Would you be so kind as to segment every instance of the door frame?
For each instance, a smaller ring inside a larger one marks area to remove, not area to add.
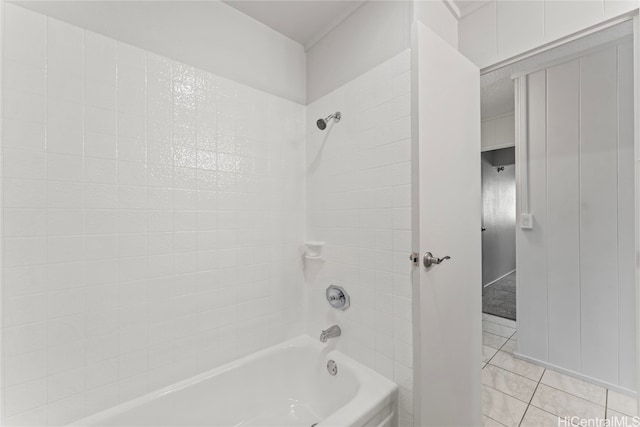
[[[640,20],[639,11],[635,10],[632,17],[634,29],[633,31],[634,69],[634,153],[635,157],[634,168],[635,183],[634,181],[635,197],[635,235],[636,269],[635,275],[636,289],[636,388],[638,413],[640,414],[640,380],[640,272],[638,258],[638,254],[640,250],[640,172],[639,168],[640,152]]]

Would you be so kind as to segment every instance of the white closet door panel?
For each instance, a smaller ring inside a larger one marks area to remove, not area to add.
[[[619,280],[619,328],[620,344],[619,367],[620,386],[635,390],[636,386],[636,345],[635,322],[635,263],[634,254],[635,250],[634,191],[634,164],[633,81],[633,50],[631,42],[618,46],[618,258]]]
[[[618,281],[617,178],[617,67],[616,48],[611,48],[581,58],[581,85],[580,120],[581,150],[580,155],[581,187],[580,191],[581,205],[580,233],[581,279],[581,309],[582,370],[583,374],[616,384],[618,379]]]
[[[547,133],[548,251],[547,255],[548,275],[549,349],[549,362],[567,369],[580,371],[580,275],[579,180],[579,98],[580,93],[579,80],[580,68],[579,59],[547,69]]]
[[[546,256],[547,246],[546,236],[547,222],[546,213],[547,209],[546,196],[546,119],[546,81],[545,70],[527,76],[528,85],[529,139],[529,209],[533,216],[533,229],[529,230],[517,229],[518,236],[517,273],[517,315],[519,352],[530,357],[545,361],[547,360],[547,274]]]

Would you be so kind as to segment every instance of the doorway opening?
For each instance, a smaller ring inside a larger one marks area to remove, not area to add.
[[[497,149],[481,152],[482,192],[482,313],[516,321],[516,205],[515,166],[515,147]]]
[[[483,372],[483,415],[504,425],[544,425],[564,416],[595,417],[619,421],[637,415],[637,387],[635,235],[636,228],[634,164],[637,154],[634,144],[634,105],[633,24],[628,20],[482,75],[482,206]],[[511,230],[514,246],[496,243],[501,231]],[[506,174],[511,170],[503,150],[513,150],[513,179]],[[495,402],[508,402],[514,410],[507,414]],[[580,402],[582,409],[570,408],[569,401]],[[512,380],[518,387],[505,386]],[[511,315],[510,301],[516,302]]]

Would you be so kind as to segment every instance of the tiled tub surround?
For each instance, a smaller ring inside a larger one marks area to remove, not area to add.
[[[324,249],[325,262],[312,260],[306,261],[306,273],[309,290],[308,309],[308,334],[315,337],[324,329],[334,324],[342,326],[342,336],[335,341],[338,349],[398,383],[400,424],[410,426],[412,417],[412,361],[411,266],[407,258],[411,248],[410,231],[410,173],[410,57],[408,49],[307,107],[307,235],[309,239],[328,242]],[[325,298],[325,289],[330,284],[342,285],[351,296],[351,307],[343,312],[331,308]],[[341,122],[330,124],[324,132],[317,129],[316,120],[336,111],[342,112]]]
[[[3,26],[2,209],[2,252],[3,424],[63,424],[191,376],[301,333],[305,297],[299,252],[304,220],[304,107],[6,3]]]

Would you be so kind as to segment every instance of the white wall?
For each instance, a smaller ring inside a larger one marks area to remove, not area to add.
[[[494,0],[462,18],[459,23],[459,50],[480,67],[486,67],[604,21],[637,8],[640,4],[637,0],[599,0],[587,1],[553,0],[514,1]]]
[[[222,2],[217,0],[200,1],[17,1],[20,5],[70,23],[144,49],[185,63],[235,81],[299,103],[304,104],[306,96],[305,52],[303,46]]]
[[[481,123],[481,150],[486,151],[515,146],[515,120],[513,112],[505,115],[484,120]]]
[[[633,52],[631,42],[592,53],[575,60],[528,75],[529,158],[528,163],[529,210],[533,215],[533,230],[517,230],[518,320],[518,350],[520,354],[607,384],[630,390],[636,390],[634,203],[633,106]]]
[[[308,334],[318,336],[321,330],[335,324],[342,326],[342,336],[335,341],[339,349],[398,383],[400,387],[400,425],[412,425],[412,307],[411,266],[406,255],[411,252],[411,195],[410,54],[407,50],[307,106],[307,239],[327,241],[325,250],[326,262],[307,261],[308,311]],[[325,299],[325,288],[331,284],[343,286],[351,295],[352,306],[345,313],[331,308]],[[342,112],[342,120],[321,131],[316,128],[315,121],[337,110]]]
[[[369,1],[355,11],[328,34],[307,50],[307,102],[311,103],[410,47],[412,21],[417,20],[422,22],[450,44],[457,48],[458,44],[458,23],[442,0],[428,1],[384,0],[382,1]]]
[[[412,2],[401,0],[399,1],[369,1],[365,3],[307,51],[307,102],[311,103],[396,55],[410,46],[410,31],[412,11]]]
[[[304,106],[291,102],[7,3],[3,27],[2,240],[3,424],[63,424],[190,376],[302,332],[305,293],[299,255],[303,235],[304,171]]]
[[[516,216],[515,167],[514,162],[508,163],[494,162],[493,152],[484,152],[482,156],[482,223],[485,230],[482,233],[482,284],[486,285],[515,270],[516,266],[516,241],[515,237],[516,225]],[[498,172],[496,166],[504,166],[503,170]]]
[[[420,21],[457,50],[458,46],[458,20],[447,7],[445,0],[425,1],[418,0],[413,2],[414,6],[413,11],[415,21]]]
[[[399,0],[369,1],[359,8],[305,53],[303,46],[220,1],[179,2],[173,1],[152,2],[72,1],[16,1],[20,5],[56,18],[183,62],[233,80],[299,103],[310,103],[394,56],[410,46],[411,21],[418,19],[454,46],[458,46],[458,23],[442,0],[419,1]]]

